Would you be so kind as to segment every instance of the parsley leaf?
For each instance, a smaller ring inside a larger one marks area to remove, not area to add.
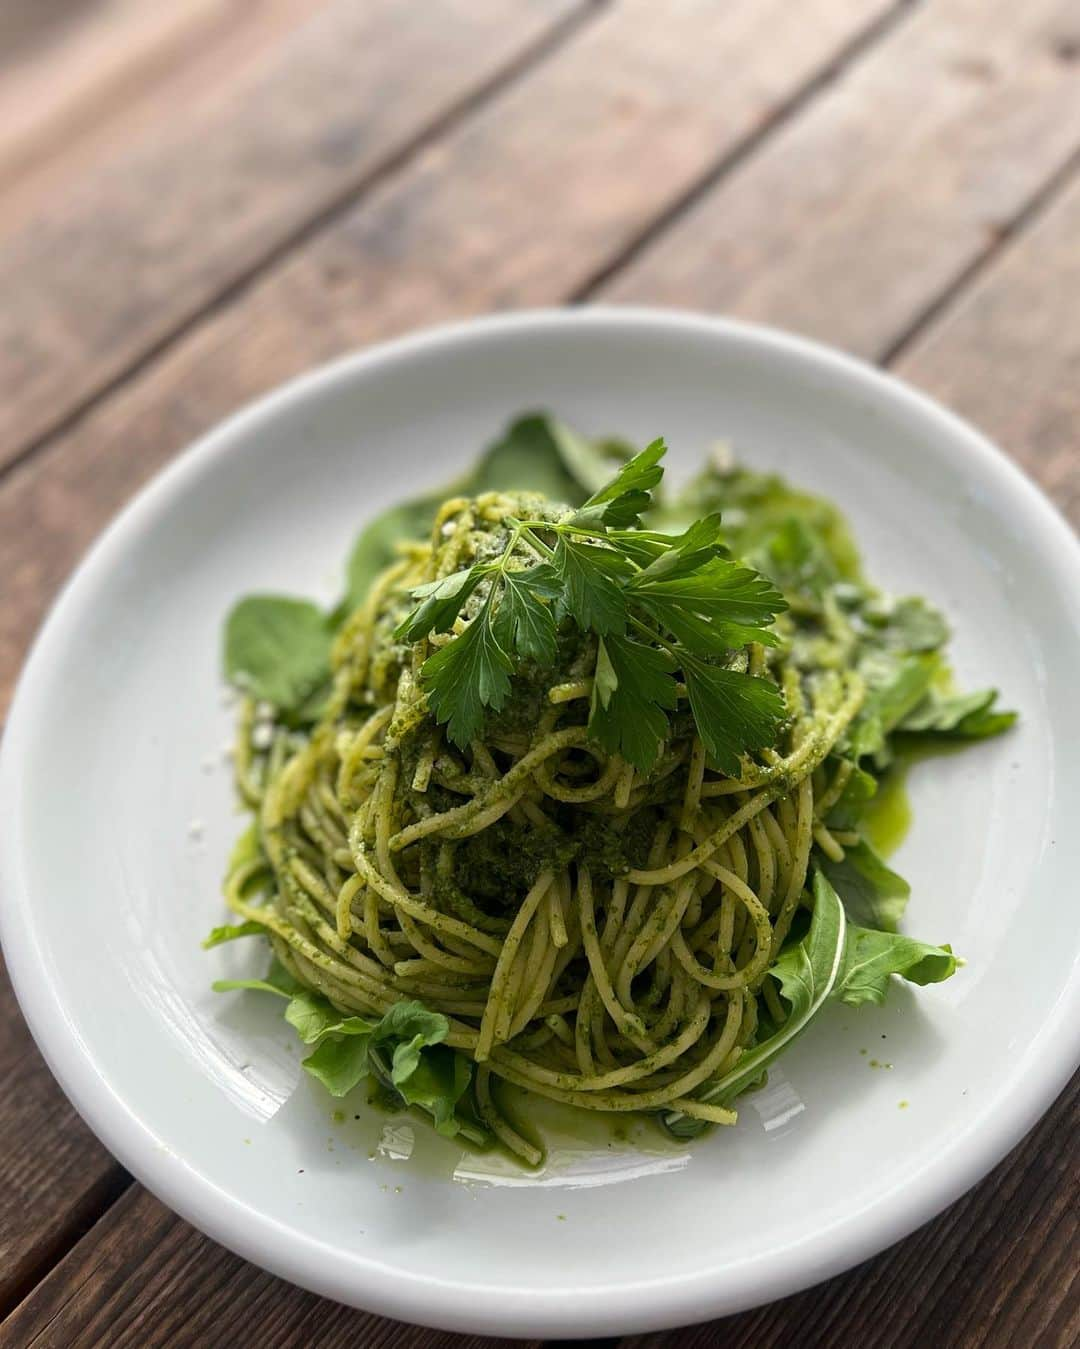
[[[509,695],[513,661],[497,640],[493,626],[492,599],[490,593],[481,610],[460,635],[429,656],[421,671],[429,703],[438,721],[446,723],[450,740],[464,749],[481,731],[485,707],[500,710]]]
[[[675,661],[664,651],[624,637],[610,635],[599,642],[589,722],[590,733],[611,753],[618,753],[636,768],[645,773],[655,762],[662,742],[670,732],[667,712],[676,707]]]
[[[649,509],[652,503],[651,491],[661,480],[663,472],[660,462],[667,450],[664,440],[660,438],[625,463],[613,479],[588,499],[582,508],[570,517],[569,523],[576,525],[605,526],[628,528],[637,524],[642,513]]]
[[[461,610],[485,574],[486,568],[474,567],[457,572],[438,580],[415,587],[411,594],[423,602],[407,616],[394,632],[397,638],[415,643],[433,632],[442,633],[451,629]]]
[[[719,646],[740,647],[752,640],[775,646],[777,639],[765,626],[787,607],[779,591],[763,576],[727,559],[704,555],[701,551],[663,555],[630,582],[629,593],[650,615],[694,651],[702,655],[714,654]]]
[[[502,574],[503,588],[499,599],[495,625],[497,637],[504,649],[514,651],[543,665],[549,665],[554,661],[557,651],[556,624],[549,601],[559,596],[561,588],[554,569],[545,563],[530,568],[513,571],[507,569]]]
[[[626,557],[613,549],[583,542],[569,535],[563,534],[559,537],[552,566],[563,587],[562,601],[568,613],[582,630],[603,634],[622,630],[626,621],[626,597],[620,583],[632,576],[632,566]]]
[[[699,733],[709,755],[723,773],[737,777],[740,771],[739,756],[743,753],[773,744],[785,713],[784,701],[778,688],[766,679],[712,666],[688,654],[684,658],[683,667],[691,707]]]

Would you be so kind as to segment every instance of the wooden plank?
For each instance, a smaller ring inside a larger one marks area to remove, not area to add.
[[[263,1349],[357,1349],[389,1349],[407,1343],[410,1349],[498,1349],[511,1341],[409,1327],[335,1304],[298,1290],[227,1253],[180,1220],[146,1192],[136,1186],[123,1197],[0,1327],[0,1345],[8,1349],[143,1349],[148,1345],[167,1345],[171,1349],[203,1349],[207,1346],[257,1344]],[[537,1341],[513,1341],[523,1349],[540,1349]]]
[[[394,0],[336,0],[320,6],[304,26],[222,81],[205,78],[178,103],[175,88],[139,126],[107,139],[31,209],[7,211],[0,238],[0,464],[169,334],[446,114],[551,33],[584,0],[430,0],[422,6],[401,5]]]
[[[989,1177],[932,1223],[870,1261],[816,1288],[745,1314],[678,1332],[629,1337],[620,1341],[619,1349],[806,1349],[872,1344],[875,1349],[921,1349],[931,1345],[954,1349],[1012,1349],[1016,1346],[1069,1349],[1080,1341],[1080,1277],[1076,1257],[1080,1228],[1076,1198],[1076,1138],[1080,1123],[1080,1075],[1035,1130]]]
[[[705,195],[613,281],[596,289],[596,298],[720,310],[816,335],[873,359],[886,353],[928,304],[980,255],[993,249],[1000,234],[1080,145],[1080,80],[1071,39],[1080,35],[1076,0],[938,0],[912,14],[757,154]]]
[[[709,0],[680,0],[659,17],[652,0],[629,0],[586,28],[572,44],[419,159],[222,311],[214,310],[184,341],[9,478],[0,497],[0,561],[9,591],[0,613],[0,701],[7,697],[18,660],[47,597],[118,504],[182,445],[246,399],[304,368],[362,343],[441,317],[517,303],[559,301],[754,128],[886,8],[855,0],[813,0],[801,9],[802,24],[787,25],[788,0],[742,0],[721,8]],[[40,333],[61,320],[43,313],[31,342],[49,343]],[[726,78],[716,80],[716,50],[725,50]]]
[[[1048,492],[1075,525],[1080,526],[1080,201],[1079,177],[1025,237],[1003,252],[999,265],[984,275],[926,334],[901,353],[897,365],[899,372],[974,421],[1001,444]]]
[[[352,342],[384,330],[356,310],[366,294],[341,285],[340,267],[349,261],[350,240],[369,238],[366,218],[363,225],[334,233],[333,248],[325,254],[313,245],[299,262],[254,289],[235,310],[214,316],[179,350],[158,363],[144,378],[105,404],[40,457],[12,475],[0,493],[0,552],[14,601],[4,606],[5,640],[20,645],[43,599],[107,513],[176,447],[244,395]],[[529,299],[558,298],[567,274],[556,258],[549,291],[531,274],[546,264],[540,244],[525,276],[491,265],[492,247],[478,262],[470,255],[460,262],[452,250],[464,218],[461,207],[434,242],[445,246],[432,258],[407,251],[428,243],[437,214],[415,185],[429,170],[422,164],[407,174],[404,194],[386,190],[371,203],[381,219],[384,254],[399,240],[402,252],[393,263],[400,283],[409,263],[421,279],[385,320],[388,327],[400,327],[439,313]],[[419,244],[395,233],[393,217],[410,208],[420,215]],[[516,220],[517,202],[486,216],[474,214],[498,240],[504,209]],[[538,210],[539,193],[523,205],[536,216],[535,233],[554,230],[549,214]],[[631,238],[648,214],[639,208],[632,228],[611,233],[621,243]],[[1050,276],[1048,301],[1066,315],[1067,296],[1056,293]],[[570,251],[578,236],[559,232],[551,248]],[[1040,363],[1028,371],[1030,396],[1038,399]],[[451,168],[462,163],[454,139],[444,154]],[[539,181],[549,198],[557,177],[550,173]],[[601,196],[606,189],[594,170],[593,190]],[[437,182],[429,183],[437,205],[442,200]],[[565,172],[584,172],[570,157]],[[592,269],[602,250],[586,259]],[[647,127],[637,143],[642,156]],[[470,235],[458,249],[473,247]],[[263,346],[263,321],[270,332]],[[507,191],[519,178],[503,182]],[[651,208],[664,204],[662,193]]]
[[[183,6],[147,5],[144,0],[99,0],[93,6],[62,0],[45,3],[23,0],[6,6],[0,14],[0,188],[8,201],[15,185],[54,159],[83,154],[84,142],[110,120],[122,115],[128,128],[140,98],[150,93],[163,107],[178,71],[214,48],[231,47],[239,41],[249,50],[286,22],[296,22],[322,0],[258,0],[238,6],[235,0],[188,0]]]
[[[123,1171],[90,1134],[43,1065],[17,1008],[6,975],[0,966],[0,1136],[3,1140],[3,1183],[0,1187],[0,1317],[22,1297],[81,1233],[85,1231],[127,1183]]]
[[[888,0],[812,0],[802,29],[777,44],[774,40],[787,0],[740,0],[720,11],[708,0],[680,0],[659,19],[653,5],[634,0],[582,33],[574,44],[400,176],[399,186],[379,193],[372,212],[356,211],[289,266],[207,321],[171,355],[89,415],[39,457],[16,469],[0,487],[0,573],[5,576],[3,696],[6,701],[15,664],[45,599],[108,515],[166,458],[244,398],[343,347],[456,310],[485,308],[521,296],[556,301],[727,153],[731,152],[889,9]],[[46,1155],[53,1146],[56,1117],[44,1112],[17,1125]],[[355,288],[342,283],[356,229],[374,239]],[[22,316],[36,324],[32,340],[63,354],[46,330],[55,319],[37,299]],[[57,1212],[25,1209],[10,1221],[29,1225],[28,1242],[58,1220]],[[394,254],[392,282],[377,296],[365,292]],[[416,236],[397,233],[408,211],[421,215]],[[714,78],[718,45],[732,69],[723,83]],[[101,1183],[95,1151],[86,1165],[91,1191]],[[80,1201],[80,1178],[73,1177],[67,1197],[74,1208]],[[551,202],[562,198],[557,231],[551,231]],[[525,275],[516,250],[522,238],[528,242]],[[637,171],[644,156],[656,157],[647,175]],[[464,172],[466,189],[446,192]],[[0,1097],[0,1133],[9,1122]],[[143,296],[133,315],[142,323]]]

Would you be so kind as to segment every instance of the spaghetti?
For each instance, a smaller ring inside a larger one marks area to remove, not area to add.
[[[579,632],[561,643],[554,668],[520,670],[511,703],[486,721],[483,737],[458,750],[429,710],[418,675],[425,657],[453,633],[408,645],[393,636],[416,586],[447,576],[503,547],[506,518],[522,512],[522,497],[491,493],[443,504],[429,544],[408,544],[343,625],[334,645],[332,692],[311,731],[300,734],[278,724],[265,744],[251,697],[242,708],[237,756],[240,793],[256,813],[259,853],[237,861],[226,880],[227,901],[236,915],[262,925],[289,974],[346,1013],[381,1015],[404,998],[415,999],[449,1019],[447,1044],[473,1061],[475,1112],[505,1146],[529,1164],[540,1156],[501,1113],[493,1085],[500,1079],[552,1099],[596,1111],[677,1111],[693,1120],[728,1125],[735,1112],[699,1097],[753,1046],[762,1017],[778,1024],[785,1016],[769,974],[805,896],[812,848],[842,860],[845,845],[825,824],[853,769],[849,760],[830,756],[862,706],[864,679],[852,669],[800,670],[785,647],[746,650],[750,672],[767,674],[783,690],[788,715],[774,747],[744,758],[738,777],[712,768],[681,690],[670,737],[654,767],[643,773],[599,747],[586,731],[596,640]]]

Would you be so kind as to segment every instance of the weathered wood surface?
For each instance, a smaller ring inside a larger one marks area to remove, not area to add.
[[[177,1349],[254,1345],[267,1349],[394,1349],[405,1344],[414,1349],[540,1349],[536,1341],[510,1341],[409,1327],[340,1306],[294,1288],[226,1252],[171,1213],[148,1193],[136,1186],[124,1194],[0,1328],[1,1349],[92,1349],[142,1349],[151,1344]]]
[[[285,43],[269,44],[223,85],[204,71],[196,86],[157,102],[128,137],[108,137],[82,156],[76,169],[0,228],[0,464],[15,455],[211,302],[448,115],[452,109],[521,59],[580,6],[577,0],[432,0],[419,7],[392,0],[338,0],[320,7]]]
[[[886,357],[914,322],[978,260],[986,257],[1076,154],[1080,142],[1080,70],[1072,50],[1080,35],[1080,7],[1071,0],[938,0],[912,13],[756,154],[705,194],[648,248],[593,294],[594,298],[624,302],[659,302],[736,314],[818,336],[873,359]]]
[[[191,96],[185,118],[167,117],[140,75],[108,86],[142,90],[128,138],[86,133],[84,162],[63,168],[63,147],[44,135],[53,169],[34,176],[21,160],[13,207],[0,222],[0,459],[24,458],[0,478],[0,698],[6,704],[16,666],[51,594],[102,525],[142,481],[194,436],[264,387],[349,347],[446,316],[590,295],[733,311],[811,332],[895,366],[981,425],[1080,520],[1080,247],[1080,13],[1063,1],[931,0],[924,4],[819,0],[793,11],[781,0],[678,0],[661,13],[645,0],[599,5],[533,0],[507,20],[509,0],[438,0],[430,32],[407,22],[408,7],[320,0],[300,22],[287,0],[265,0],[261,40],[210,93],[191,72],[230,69],[229,44],[201,53],[196,39],[177,40]],[[69,1109],[34,1052],[0,974],[0,1307],[28,1294],[0,1331],[2,1345],[214,1343],[202,1298],[227,1330],[273,1344],[469,1344],[336,1309],[227,1257],[135,1187],[109,1208],[126,1180]],[[630,1345],[1071,1344],[1077,1340],[1075,1088],[998,1171],[937,1221],[865,1267],[781,1304],[704,1328],[626,1342]],[[445,42],[460,56],[456,70],[411,83],[403,68]],[[362,32],[364,72],[349,91],[316,76],[321,62],[349,59]],[[210,212],[212,232],[184,232],[185,212],[157,209],[170,183],[184,186],[176,200]],[[145,72],[173,41],[166,24],[127,66]],[[277,97],[292,109],[268,138],[259,111]],[[121,11],[128,0],[101,0],[100,12]],[[215,172],[199,175],[206,144]]]

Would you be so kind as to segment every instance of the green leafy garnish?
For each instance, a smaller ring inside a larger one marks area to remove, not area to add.
[[[263,924],[250,920],[238,925],[226,924],[214,927],[201,944],[204,949],[209,949],[228,942],[252,935],[265,935],[266,929]]]
[[[846,846],[844,860],[837,862],[824,858],[819,859],[820,866],[842,899],[849,917],[853,922],[889,932],[895,932],[910,895],[910,884],[889,868],[865,840]]]
[[[645,773],[656,763],[679,700],[678,675],[682,672],[690,708],[711,760],[725,772],[738,774],[740,755],[773,743],[785,710],[779,690],[768,678],[752,677],[731,658],[748,643],[776,644],[770,624],[786,603],[771,582],[725,555],[717,516],[707,517],[676,537],[636,528],[662,475],[663,441],[656,441],[630,460],[577,510],[554,520],[507,519],[503,554],[413,590],[417,604],[396,629],[399,639],[416,642],[466,626],[427,657],[420,675],[431,709],[454,743],[464,748],[480,733],[487,709],[497,712],[509,697],[516,659],[550,664],[556,656],[558,624],[567,623],[598,638],[589,728],[595,740]]]
[[[847,922],[843,904],[822,873],[817,871],[813,883],[814,905],[809,929],[801,940],[785,949],[770,969],[769,977],[775,979],[788,1008],[787,1018],[769,1037],[745,1053],[734,1068],[699,1093],[700,1101],[722,1105],[730,1104],[745,1090],[759,1082],[770,1064],[784,1051],[826,1003],[836,986],[844,961]],[[677,1111],[664,1116],[665,1126],[678,1133],[681,1120],[687,1126],[680,1131],[685,1136],[699,1131],[698,1121],[688,1121]]]
[[[311,602],[278,596],[258,595],[242,599],[231,611],[226,622],[224,646],[225,677],[255,697],[287,712],[299,708],[324,683],[329,673],[331,631],[325,615]]]
[[[950,946],[933,946],[897,933],[871,930],[849,922],[842,966],[835,992],[837,997],[847,1005],[857,1006],[867,1003],[881,1005],[886,997],[890,976],[897,975],[919,986],[939,982],[951,977],[958,966]]]
[[[991,688],[967,694],[942,693],[933,687],[924,699],[898,723],[897,728],[900,732],[962,740],[988,738],[1009,728],[1016,722],[1016,712],[995,710],[997,691]]]
[[[456,1107],[471,1083],[471,1065],[468,1060],[443,1044],[450,1030],[447,1018],[416,1001],[399,1001],[379,1019],[339,1013],[325,996],[302,987],[276,960],[266,979],[224,980],[213,983],[214,991],[250,990],[268,992],[287,999],[284,1016],[304,1043],[316,1047],[301,1065],[335,1097],[344,1096],[371,1074],[392,1090],[407,1104],[418,1106],[431,1114],[437,1131],[450,1137],[461,1131],[479,1141],[478,1130],[457,1118]]]
[[[346,609],[354,608],[363,601],[377,575],[394,561],[401,540],[424,539],[430,534],[435,513],[446,498],[456,495],[474,497],[490,491],[532,491],[572,507],[580,505],[607,481],[612,461],[628,458],[631,451],[615,442],[589,440],[557,420],[537,413],[515,419],[501,438],[489,447],[469,472],[439,491],[390,508],[366,526],[355,542],[348,564]]]

